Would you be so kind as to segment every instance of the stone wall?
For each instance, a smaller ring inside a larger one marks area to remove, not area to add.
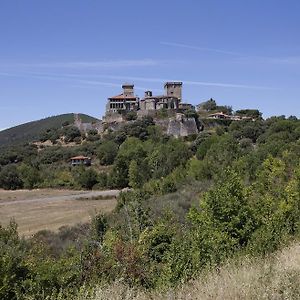
[[[194,118],[189,118],[184,115],[185,114],[181,114],[177,113],[175,118],[170,118],[169,121],[167,130],[166,134],[176,137],[183,137],[188,136],[194,134],[198,134],[199,130],[198,130],[196,122]]]
[[[115,122],[117,123],[124,122],[125,120],[122,114],[116,113],[107,113],[103,118],[103,122],[107,123],[111,123]]]
[[[196,122],[194,118],[189,118],[184,115],[185,114],[177,113],[175,115],[164,118],[158,118],[153,115],[153,119],[156,125],[160,127],[165,134],[176,137],[183,137],[194,134],[198,134],[199,130],[198,130]],[[75,124],[82,132],[86,133],[92,129],[96,129],[99,134],[103,134],[108,130],[115,131],[119,130],[125,125],[129,123],[133,123],[135,121],[124,121],[122,115],[118,114],[113,115],[105,118],[101,121],[94,123],[79,123]],[[141,115],[138,117],[142,117]]]

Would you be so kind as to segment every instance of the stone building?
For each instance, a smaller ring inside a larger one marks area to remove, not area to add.
[[[176,97],[180,103],[182,99],[182,82],[167,82],[164,84],[165,94],[166,96],[171,97]]]
[[[164,86],[165,91],[165,95],[154,96],[152,95],[152,91],[146,91],[145,94],[144,98],[140,100],[140,109],[145,111],[152,110],[156,110],[164,108],[165,109],[178,109],[182,98],[182,82],[166,82]]]
[[[108,98],[108,100],[106,108],[106,112],[116,112],[124,110],[125,111],[130,111],[137,110],[139,107],[139,99],[134,93],[134,85],[132,84],[124,84],[122,85],[123,91],[123,93],[119,94],[119,95]]]
[[[186,110],[194,107],[190,104],[186,103],[182,103],[182,82],[166,82],[164,85],[164,91],[165,91],[163,95],[153,95],[151,90],[146,91],[143,99],[140,100],[134,93],[134,85],[130,84],[125,84],[122,86],[123,90],[122,94],[108,98],[106,110],[106,118],[113,113],[121,111],[133,111],[140,110],[141,113],[144,114],[148,112],[157,110],[161,109],[174,110]]]

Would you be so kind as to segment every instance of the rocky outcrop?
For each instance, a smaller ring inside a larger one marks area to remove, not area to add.
[[[167,130],[166,134],[176,137],[183,137],[198,133],[199,131],[196,122],[194,118],[189,118],[187,117],[183,114],[177,113],[179,114],[176,114],[175,118],[170,118],[169,121]]]
[[[188,136],[194,134],[198,134],[199,130],[198,130],[196,122],[194,118],[190,118],[181,113],[177,113],[172,116],[167,118],[153,118],[153,120],[157,126],[159,126],[165,134],[176,137],[183,137]],[[95,123],[86,123],[76,122],[75,124],[82,132],[86,133],[92,129],[96,129],[99,134],[103,134],[106,130],[115,131],[120,130],[125,125],[135,121],[124,121],[124,119],[121,115],[117,114],[113,114],[113,115],[103,118],[103,120]]]

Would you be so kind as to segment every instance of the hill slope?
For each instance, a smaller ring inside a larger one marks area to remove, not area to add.
[[[64,122],[69,122],[71,125],[74,121],[74,116],[73,112],[68,114],[64,114],[50,117],[36,121],[34,121],[23,124],[4,130],[0,132],[0,146],[6,146],[24,143],[25,142],[31,142],[38,138],[42,132],[48,129],[53,128],[60,128]],[[84,114],[79,114],[79,116],[83,122],[94,122],[99,120],[95,118]]]

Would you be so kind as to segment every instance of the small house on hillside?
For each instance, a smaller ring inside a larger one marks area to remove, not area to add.
[[[74,166],[81,165],[90,166],[91,164],[91,159],[90,157],[80,156],[76,156],[71,158],[70,157],[71,163],[71,165]]]
[[[231,116],[227,115],[222,112],[219,112],[211,114],[207,117],[210,119],[231,119]]]

